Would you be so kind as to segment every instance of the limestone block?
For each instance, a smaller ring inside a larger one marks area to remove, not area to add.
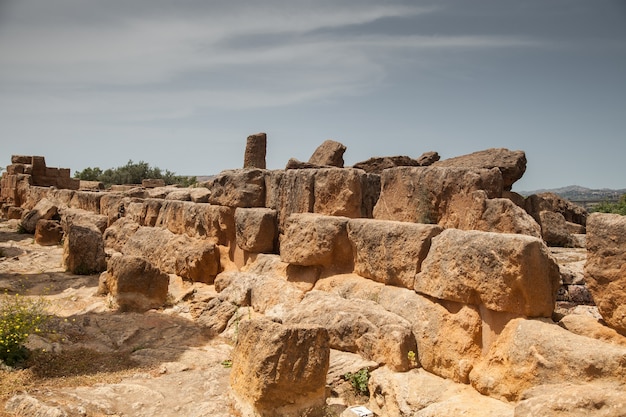
[[[232,389],[241,402],[254,410],[258,415],[278,417],[285,416],[308,415],[307,410],[324,408],[325,402],[325,392],[326,374],[328,370],[330,350],[327,331],[319,327],[283,325],[264,319],[244,321],[240,324],[237,343],[233,351],[231,377],[230,381]]]
[[[626,415],[626,402],[624,398],[625,387],[621,384],[611,383],[588,383],[572,381],[560,384],[544,385],[532,388],[524,393],[521,400],[515,408],[515,417],[533,417],[537,416],[552,417],[621,417]]]
[[[504,148],[492,148],[436,162],[433,166],[478,169],[490,169],[495,168],[499,169],[502,175],[504,189],[511,190],[512,184],[522,177],[526,169],[527,160],[524,152],[519,150],[514,152]]]
[[[40,219],[37,223],[34,238],[36,243],[43,246],[49,246],[58,245],[61,241],[63,237],[63,229],[59,221],[51,220]]]
[[[298,170],[276,171],[271,171],[268,180],[268,196],[266,206],[274,209],[278,211],[279,231],[282,233],[289,216],[296,213],[309,213],[313,212],[314,202],[314,184],[315,170],[299,169]]]
[[[242,249],[246,251],[260,253],[271,253],[275,251],[278,236],[277,221],[277,213],[274,209],[260,208],[237,208],[235,211],[235,224],[237,245]]]
[[[85,210],[90,211],[94,213],[100,214],[100,200],[104,194],[97,192],[82,191],[78,191],[74,193],[69,205],[73,208]]]
[[[378,416],[393,417],[413,416],[418,417],[462,416],[475,417],[514,417],[514,405],[481,395],[467,385],[455,383],[449,380],[431,374],[421,369],[416,369],[403,373],[395,373],[386,368],[379,368],[371,373],[369,383],[370,399],[369,406]]]
[[[531,195],[527,197],[525,201],[525,208],[527,212],[539,222],[540,222],[540,213],[543,211],[549,211],[562,214],[566,221],[585,226],[588,215],[587,211],[582,207],[575,204],[553,193],[548,192]]]
[[[162,179],[143,179],[142,182],[142,187],[146,188],[150,188],[165,187],[165,181]]]
[[[523,234],[536,237],[541,239],[541,230],[539,224],[522,208],[513,203],[510,199],[504,198],[488,198],[485,191],[480,190],[471,193],[471,201],[468,201],[468,206],[461,210],[459,206],[455,207],[455,211],[452,215],[447,217],[444,226],[467,230],[477,230],[489,232]]]
[[[609,344],[583,336],[576,335],[548,321],[516,319],[509,322],[484,359],[475,365],[470,374],[471,384],[482,394],[511,401],[518,401],[526,390],[542,385],[567,383],[573,381],[598,382],[614,382],[626,385],[626,347]]]
[[[596,318],[588,315],[576,314],[568,314],[561,319],[557,324],[573,333],[602,341],[607,343],[619,345],[626,347],[626,336],[621,335],[613,329],[603,324]]]
[[[191,194],[190,189],[175,189],[170,192],[166,195],[165,200],[190,201],[191,201]]]
[[[343,168],[344,164],[343,155],[345,153],[346,147],[341,143],[331,140],[325,140],[314,152],[308,162],[311,164],[323,166],[331,166]]]
[[[336,270],[352,270],[354,263],[351,244],[348,238],[347,229],[348,218],[342,217],[326,216],[308,213],[301,213],[290,216],[286,225],[284,233],[280,240],[280,253],[282,262],[305,266],[317,265]]]
[[[85,275],[102,272],[106,269],[106,255],[104,249],[104,243],[101,231],[94,225],[83,223],[70,223],[65,229],[65,235],[63,253],[63,264],[68,272],[76,274]]]
[[[325,168],[316,170],[314,178],[314,203],[313,212],[333,216],[343,216],[353,218],[362,217],[363,190],[362,189],[363,177],[366,175],[360,170],[348,168],[344,169],[338,168]]]
[[[281,317],[284,323],[315,325],[320,326],[328,330],[331,348],[354,353],[358,353],[365,358],[388,366],[396,371],[404,371],[415,365],[409,362],[408,352],[417,350],[410,323],[398,315],[390,312],[372,300],[346,299],[334,294],[314,290],[307,293],[299,304],[290,307]]]
[[[263,207],[265,203],[265,177],[267,171],[259,169],[243,169],[239,170],[231,170],[223,171],[212,180],[209,186],[211,193],[208,201],[212,204],[233,207]]]
[[[106,216],[94,213],[93,212],[80,209],[68,208],[64,208],[60,211],[61,219],[61,224],[66,231],[69,224],[79,224],[94,225],[102,234],[107,229],[108,220]]]
[[[56,216],[58,216],[58,206],[46,198],[39,200],[33,209],[24,213],[21,221],[21,225],[26,232],[31,234],[35,233],[36,225],[39,220],[48,220],[52,219]]]
[[[199,187],[197,188],[190,188],[189,191],[191,201],[195,203],[208,203],[211,193],[207,188],[203,187]]]
[[[453,229],[447,229],[433,239],[430,251],[423,263],[421,272],[416,275],[415,284],[416,291],[439,299],[453,301],[477,306],[483,304],[490,310],[503,311],[534,317],[550,317],[554,308],[560,277],[558,266],[542,240],[530,236],[473,231],[464,231]]]
[[[354,248],[355,273],[378,282],[413,289],[416,274],[421,271],[421,265],[430,248],[432,238],[443,230],[440,226],[391,221],[384,221],[368,219],[353,219],[348,222],[348,236]]]
[[[626,336],[626,216],[614,214],[593,213],[587,220],[587,259],[584,269],[586,282],[600,313],[607,324]]]
[[[60,206],[69,206],[72,199],[76,191],[67,189],[49,189],[47,193],[47,198],[54,202]],[[103,194],[103,198],[104,196],[107,194]]]
[[[159,270],[144,258],[119,254],[114,254],[108,262],[107,269],[100,277],[99,292],[111,294],[117,304],[122,311],[145,311],[163,306],[167,299],[169,276]]]
[[[392,220],[421,223],[438,223],[447,227],[452,227],[456,218],[464,216],[468,206],[472,204],[471,192],[479,190],[485,190],[487,198],[499,198],[502,193],[502,177],[498,169],[473,169],[446,167],[438,167],[434,165],[427,167],[400,167],[384,170],[381,176],[381,195],[373,211],[374,218],[382,220]]]
[[[572,240],[572,236],[568,229],[566,221],[562,214],[549,211],[541,211],[539,214],[542,236],[543,238],[549,246],[557,246],[562,247],[571,246]]]
[[[417,359],[424,369],[434,374],[458,382],[469,383],[469,373],[481,357],[482,333],[482,324],[480,315],[476,307],[451,302],[439,302],[420,295],[412,291],[396,287],[384,286],[377,300],[385,309],[402,317],[410,324],[417,343]]]
[[[266,152],[267,138],[265,133],[258,133],[247,137],[243,168],[251,168],[266,169]]]
[[[212,283],[219,270],[219,250],[215,244],[206,240],[193,238],[186,235],[177,235],[165,229],[148,227],[139,227],[136,232],[129,237],[122,249],[122,253],[129,255],[146,257],[150,262],[164,272],[178,275],[187,280],[208,283]]]

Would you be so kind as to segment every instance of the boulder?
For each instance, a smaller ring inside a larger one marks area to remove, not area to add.
[[[128,203],[131,201],[130,198],[125,197],[120,194],[109,192],[104,193],[100,200],[100,214],[107,217],[107,225],[110,226],[111,225],[120,218],[124,217]]]
[[[527,197],[525,201],[525,210],[539,222],[540,222],[540,213],[543,211],[549,211],[562,214],[566,221],[584,226],[585,226],[588,215],[587,211],[582,207],[575,204],[566,199],[565,199],[554,193],[547,192],[532,195]]]
[[[79,191],[103,191],[105,187],[104,188],[104,183],[100,181],[96,181],[80,180],[79,187]]]
[[[343,217],[326,216],[308,213],[290,215],[284,233],[280,240],[280,254],[282,262],[304,266],[319,266],[339,271],[352,271],[354,263],[352,249],[347,232],[348,219]]]
[[[207,203],[209,202],[209,198],[211,194],[210,190],[204,187],[198,187],[194,188],[190,188],[189,191],[190,196],[191,200],[195,203]]]
[[[429,166],[440,160],[440,156],[437,152],[431,151],[430,152],[426,152],[421,155],[417,160],[419,164],[419,166]]]
[[[251,410],[255,415],[276,417],[308,415],[313,409],[319,411],[325,406],[325,390],[326,376],[329,366],[329,357],[330,351],[327,331],[319,327],[282,325],[268,320],[248,320],[240,324],[236,346],[233,351],[231,377],[230,381],[233,391],[243,407]]]
[[[100,214],[100,201],[103,195],[103,194],[99,192],[83,191],[76,191],[73,195],[69,205],[72,208],[85,210],[96,214]]]
[[[6,216],[8,220],[14,219],[17,220],[21,219],[24,214],[24,209],[21,207],[9,206],[6,211]],[[3,210],[4,212],[4,208],[3,206]]]
[[[373,211],[374,218],[382,220],[393,220],[410,222],[439,224],[444,227],[456,227],[460,218],[467,216],[467,210],[473,203],[472,191],[485,190],[487,198],[496,198],[502,195],[502,177],[499,170],[495,168],[491,170],[444,167],[439,167],[435,165],[427,167],[400,167],[384,170],[381,176],[381,192],[380,197]]]
[[[388,366],[392,369],[400,371],[407,370],[416,365],[409,362],[408,352],[417,350],[410,323],[398,315],[389,312],[372,300],[346,299],[334,294],[329,294],[322,291],[314,290],[307,293],[298,305],[293,306],[280,317],[284,323],[293,324],[320,326],[327,329],[330,339],[330,347],[338,350],[358,353],[365,358]]]
[[[104,249],[104,244],[102,232],[95,225],[84,223],[70,223],[65,229],[65,235],[63,251],[63,263],[67,271],[75,274],[86,275],[103,272],[106,268],[106,255]]]
[[[364,170],[368,173],[378,174],[380,175],[384,169],[386,169],[401,166],[423,166],[418,161],[407,156],[392,156],[388,157],[374,157],[364,161],[354,164],[353,168]]]
[[[378,302],[387,310],[402,317],[410,323],[417,346],[417,360],[424,369],[436,375],[461,383],[469,383],[469,374],[475,363],[480,360],[482,343],[482,321],[477,308],[457,303],[433,300],[405,289],[388,286],[384,286],[378,297]]]
[[[603,324],[596,318],[589,315],[575,314],[568,314],[561,319],[557,324],[575,334],[592,338],[608,343],[619,345],[626,347],[626,337],[620,334],[613,329]]]
[[[130,236],[122,248],[122,253],[139,257],[143,256],[154,265],[165,273],[178,275],[187,280],[208,283],[212,283],[219,270],[220,263],[219,250],[215,244],[207,240],[194,238],[184,235],[176,235],[164,229],[147,227],[139,227],[135,233]]]
[[[408,372],[400,373],[395,373],[386,368],[381,368],[372,372],[368,383],[370,394],[369,408],[378,416],[393,417],[413,416],[418,417],[462,416],[475,417],[514,417],[514,405],[481,395],[467,385],[459,384],[431,374],[421,369],[414,369]]]
[[[166,303],[169,283],[169,276],[155,267],[144,258],[119,254],[114,254],[108,262],[107,271],[100,276],[99,293],[110,294],[122,311],[144,311],[161,307]]]
[[[525,392],[515,408],[515,417],[533,417],[537,416],[554,417],[622,417],[626,415],[626,402],[624,398],[625,386],[620,384],[594,383],[589,384],[573,382],[567,382],[560,384],[544,385],[532,388]]]
[[[554,246],[563,247],[572,246],[572,242],[573,240],[565,219],[562,214],[555,212],[543,210],[539,214],[539,222],[541,226],[541,232],[543,238],[549,246]]]
[[[614,214],[593,213],[589,218],[587,224],[587,259],[584,269],[586,282],[600,313],[607,324],[626,336],[626,216]]]
[[[58,245],[62,241],[63,237],[63,229],[59,221],[51,220],[40,219],[37,223],[34,238],[36,243],[43,246],[51,246]]]
[[[243,168],[251,168],[266,169],[266,152],[267,140],[266,133],[256,133],[258,134],[251,135],[247,137]]]
[[[313,212],[333,216],[343,216],[353,218],[362,217],[363,192],[362,187],[364,175],[362,171],[353,169],[327,168],[316,170],[314,178],[314,201]]]
[[[514,152],[504,148],[493,148],[436,162],[433,166],[442,167],[449,167],[473,169],[489,169],[496,168],[502,173],[503,183],[504,190],[511,190],[513,184],[522,177],[526,169],[527,160],[524,152],[519,150]]]
[[[34,234],[36,227],[38,221],[42,219],[45,220],[50,220],[58,216],[58,206],[54,203],[46,198],[43,198],[37,202],[32,210],[25,212],[22,218],[21,223],[22,228],[29,234]]]
[[[210,204],[232,207],[263,207],[265,204],[265,181],[266,171],[259,169],[242,169],[238,170],[230,170],[224,171],[212,179],[209,188],[211,192],[209,199]]]
[[[194,314],[195,322],[197,323],[212,336],[215,336],[222,333],[226,329],[229,322],[238,310],[238,306],[228,301],[213,298],[202,305],[201,309]]]
[[[523,209],[516,205],[510,200],[506,198],[487,198],[485,191],[474,191],[471,195],[472,199],[465,210],[460,211],[458,206],[456,210],[459,214],[453,220],[451,217],[445,225],[460,229],[467,230],[477,230],[489,232],[523,234],[536,237],[541,239],[541,231],[540,227],[534,219]]]
[[[416,291],[439,299],[474,305],[484,305],[491,310],[525,315],[531,317],[550,317],[554,309],[560,276],[558,267],[542,240],[529,236],[448,229],[432,239],[431,250],[422,264],[421,272],[416,275],[415,284]]]
[[[236,238],[237,244],[242,250],[258,253],[273,253],[277,245],[278,234],[277,221],[277,213],[275,210],[266,208],[236,208],[234,217],[235,221]]]
[[[414,289],[415,274],[421,271],[421,265],[430,248],[432,238],[443,230],[440,226],[391,221],[384,221],[369,219],[353,219],[348,222],[348,237],[354,248],[354,273],[384,284],[401,286],[405,288]]]
[[[548,321],[516,319],[508,323],[505,328],[482,361],[476,364],[470,374],[471,384],[482,394],[511,401],[521,400],[523,392],[531,388],[549,384],[561,384],[573,381],[578,381],[626,384],[626,347],[618,346],[574,334]]]
[[[311,164],[323,166],[331,166],[343,168],[344,164],[343,155],[347,148],[341,143],[331,140],[325,140],[314,152],[308,162]]]

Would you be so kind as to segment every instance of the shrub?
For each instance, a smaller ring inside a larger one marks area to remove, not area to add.
[[[167,185],[176,184],[186,187],[196,183],[196,177],[177,176],[172,172],[168,170],[163,171],[157,167],[152,167],[147,163],[143,161],[135,163],[130,159],[127,164],[116,168],[103,170],[98,167],[93,168],[89,167],[75,173],[74,177],[81,180],[98,181],[102,182],[107,188],[114,184],[141,184],[142,180],[147,179],[163,179]]]
[[[594,207],[592,211],[596,212],[605,213],[610,213],[615,214],[626,215],[626,194],[623,194],[618,203],[605,202],[607,201],[601,203]]]
[[[44,309],[45,305],[43,300],[39,300],[27,298],[18,294],[12,295],[5,294],[0,297],[0,360],[4,361],[7,365],[12,366],[21,362],[26,359],[28,355],[28,351],[23,344],[24,344],[30,334],[42,332],[48,317]]]
[[[346,373],[344,376],[345,379],[350,382],[354,389],[360,394],[364,395],[369,396],[368,384],[370,376],[369,371],[366,367],[354,373]]]

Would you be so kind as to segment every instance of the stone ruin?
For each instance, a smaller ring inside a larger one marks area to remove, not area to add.
[[[279,416],[316,415],[327,400],[330,358],[343,353],[358,354],[369,363],[369,407],[380,416],[412,416],[449,390],[459,397],[471,415],[517,416],[544,415],[624,415],[626,407],[620,395],[626,383],[626,220],[619,215],[587,215],[585,210],[550,193],[523,197],[510,189],[525,172],[525,152],[494,148],[442,161],[434,151],[415,159],[405,156],[375,158],[344,168],[345,145],[332,141],[323,142],[307,163],[291,159],[283,170],[265,170],[265,133],[249,136],[242,169],[226,170],[196,188],[156,187],[119,188],[115,191],[79,191],[77,181],[69,181],[69,170],[42,171],[43,157],[14,157],[2,178],[2,213],[5,218],[18,218],[39,244],[57,244],[63,235],[64,263],[71,273],[101,273],[99,293],[113,298],[121,310],[146,311],[166,304],[168,275],[214,287],[219,296],[209,300],[194,318],[209,331],[220,335],[241,307],[266,317],[243,322],[231,373],[232,390],[245,415]],[[559,267],[550,249],[557,246],[588,248],[584,279]],[[594,299],[603,320],[555,312],[558,301],[593,305]],[[425,394],[424,386],[435,387]]]

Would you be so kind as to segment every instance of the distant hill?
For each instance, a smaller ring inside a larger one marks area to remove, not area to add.
[[[553,189],[544,189],[532,191],[523,191],[518,193],[524,196],[548,192],[551,192],[569,200],[575,202],[585,202],[618,201],[621,195],[626,194],[626,189],[621,189],[617,190],[611,189],[591,189],[575,185]]]

